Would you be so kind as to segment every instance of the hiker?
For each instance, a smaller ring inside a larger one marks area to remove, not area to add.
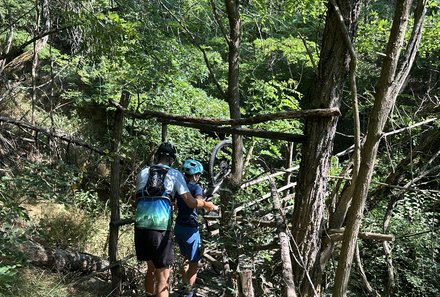
[[[176,240],[179,246],[180,252],[184,258],[182,270],[182,280],[184,287],[181,292],[179,297],[193,297],[193,288],[197,277],[198,263],[201,257],[201,238],[198,226],[198,213],[197,209],[189,207],[178,194],[176,199],[178,211],[174,232]],[[183,164],[181,170],[183,173],[189,190],[193,197],[197,199],[204,200],[202,187],[198,183],[199,180],[203,171],[203,166],[198,160],[186,160]]]
[[[169,281],[171,266],[174,260],[174,254],[173,233],[171,229],[172,222],[171,207],[176,193],[180,195],[184,202],[191,208],[203,208],[207,210],[214,210],[218,207],[211,202],[194,198],[190,193],[183,176],[178,170],[170,167],[176,159],[176,149],[171,143],[163,142],[159,146],[156,152],[157,164],[142,169],[138,176],[136,190],[135,242],[136,256],[139,261],[147,261],[148,269],[145,278],[144,285],[147,296],[165,297],[169,297]]]

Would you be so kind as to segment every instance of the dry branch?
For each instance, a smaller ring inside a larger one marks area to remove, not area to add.
[[[244,189],[250,186],[257,184],[261,182],[277,176],[283,175],[287,173],[291,173],[299,169],[299,166],[295,166],[284,170],[281,170],[272,174],[268,175],[266,174],[262,176],[252,180],[246,182],[241,185],[241,189]]]
[[[99,154],[103,155],[107,154],[105,152],[97,148],[92,145],[68,135],[62,132],[52,131],[48,129],[22,121],[17,120],[7,117],[0,117],[0,122],[3,122],[15,125],[24,128],[39,132],[44,134],[50,137],[58,138],[65,141],[69,143],[73,143],[79,146],[81,146],[91,150]]]
[[[187,127],[195,128],[204,131],[214,132],[221,133],[238,135],[242,135],[252,137],[267,138],[277,140],[283,140],[292,142],[303,143],[305,140],[305,136],[297,134],[286,133],[280,132],[268,131],[257,129],[253,129],[234,127],[224,127],[212,125],[202,124],[187,122],[181,122],[173,120],[166,120],[162,119],[162,121],[170,124]]]
[[[407,130],[409,130],[413,128],[433,122],[437,121],[438,118],[431,118],[426,120],[415,124],[410,126],[404,127],[400,129],[395,130],[384,133],[383,134],[384,137],[390,136],[396,134],[398,134]]]
[[[359,232],[359,238],[367,240],[388,241],[394,241],[395,237],[394,235],[389,234],[385,234],[369,232]],[[343,228],[339,228],[341,229],[329,229],[327,233],[331,240],[332,241],[341,241],[343,238],[344,233],[345,229]]]
[[[226,119],[207,117],[202,117],[184,116],[156,111],[145,111],[141,113],[133,111],[123,107],[118,103],[110,100],[110,104],[125,112],[127,116],[140,119],[148,119],[155,118],[160,122],[167,122],[172,121],[194,123],[219,126],[228,125],[251,125],[270,121],[286,119],[302,118],[329,117],[340,116],[340,112],[338,108],[317,109],[303,110],[297,110],[282,112],[267,114],[262,114],[248,118],[232,119]]]
[[[279,241],[280,246],[282,267],[284,284],[285,284],[284,293],[286,297],[297,297],[295,286],[293,278],[293,274],[292,263],[290,253],[289,237],[287,234],[287,228],[280,200],[278,194],[278,190],[275,184],[271,178],[270,180],[270,185],[271,193],[273,200],[273,207],[275,211],[275,218],[277,226],[277,230]]]
[[[245,208],[246,208],[265,200],[271,197],[272,195],[272,193],[267,193],[260,198],[255,200],[253,200],[243,204],[244,205],[239,206],[234,209],[234,214],[238,214],[237,213]],[[292,188],[296,185],[296,182],[284,186],[277,189],[276,192],[279,193],[287,189]],[[294,194],[290,194],[292,195],[288,195],[283,199],[289,199],[294,197]]]

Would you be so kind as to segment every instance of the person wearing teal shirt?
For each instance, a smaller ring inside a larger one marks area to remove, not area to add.
[[[175,148],[171,143],[163,142],[159,146],[156,152],[157,163],[151,166],[145,168],[138,174],[136,192],[135,242],[136,256],[139,261],[147,261],[148,267],[144,283],[144,285],[147,296],[165,297],[169,297],[169,281],[172,264],[174,260],[174,254],[173,233],[171,229],[172,221],[171,209],[176,193],[179,194],[188,206],[194,208],[203,208],[209,210],[215,210],[218,208],[213,203],[199,200],[194,198],[190,193],[182,174],[177,170],[171,167],[175,160],[177,152]]]

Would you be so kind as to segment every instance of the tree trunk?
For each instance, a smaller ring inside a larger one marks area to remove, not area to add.
[[[295,283],[301,296],[313,296],[320,293],[321,275],[319,260],[319,256],[321,245],[321,231],[324,212],[324,206],[330,161],[337,121],[337,117],[332,118],[308,119],[305,126],[306,143],[302,146],[302,157],[296,190],[295,206],[292,225],[295,258],[299,260],[293,263],[294,269]],[[335,10],[330,5],[327,15],[321,54],[318,69],[318,76],[312,92],[312,100],[310,108],[339,108],[342,97],[344,82],[348,72],[349,52],[344,40]],[[338,5],[345,20],[345,24],[350,36],[353,36],[359,14],[360,0],[351,0],[349,1],[338,1]]]
[[[89,274],[100,270],[109,265],[109,262],[96,256],[90,254],[65,250],[57,248],[53,249],[49,249],[34,241],[27,241],[20,248],[29,260],[31,264],[41,267],[46,267],[59,272],[79,272],[83,274]]]
[[[229,63],[228,74],[228,83],[227,98],[229,106],[231,119],[241,119],[240,106],[239,79],[240,47],[241,27],[241,23],[239,9],[239,2],[232,0],[225,0],[225,3],[229,21],[230,29],[230,35],[228,44],[229,50],[229,54],[228,59]],[[230,184],[234,186],[234,188],[238,188],[241,183],[243,167],[243,136],[235,134],[233,136],[233,147],[232,170],[230,177]],[[234,125],[232,127],[239,128],[242,126]]]
[[[370,119],[368,126],[366,140],[361,152],[361,170],[356,181],[356,187],[354,187],[352,204],[347,215],[347,220],[343,243],[341,249],[341,256],[338,264],[333,291],[333,296],[340,297],[346,296],[347,287],[354,253],[361,223],[366,200],[379,144],[385,124],[391,109],[394,105],[399,90],[395,88],[396,83],[402,87],[401,81],[407,78],[400,75],[404,72],[408,74],[409,71],[400,72],[396,76],[396,72],[405,34],[412,2],[411,0],[401,0],[396,2],[395,13],[393,22],[380,77],[378,83],[373,110]],[[410,68],[412,63],[411,59],[407,59],[403,62]]]
[[[120,209],[119,205],[120,195],[120,159],[119,152],[122,139],[123,123],[123,112],[119,110],[116,110],[114,125],[114,132],[112,153],[113,155],[113,162],[111,168],[111,179],[110,183],[111,191],[111,197],[110,201],[111,215],[110,222],[114,222],[120,220]],[[109,260],[111,265],[117,263],[118,235],[119,237],[119,226],[115,224],[109,224]],[[114,294],[119,294],[122,280],[122,274],[120,265],[116,265],[111,268],[112,282],[112,286]],[[127,91],[123,91],[121,97],[121,106],[127,107],[130,99],[130,95]]]
[[[243,135],[233,134],[232,139],[233,146],[232,161],[232,168],[231,173],[225,180],[220,191],[220,196],[222,212],[221,226],[221,230],[224,240],[224,245],[223,254],[225,269],[225,279],[226,283],[225,296],[230,297],[235,295],[236,290],[236,286],[232,276],[232,270],[236,267],[231,267],[231,262],[228,255],[235,248],[233,242],[227,238],[235,238],[230,233],[234,231],[233,224],[234,220],[232,220],[233,213],[232,204],[233,196],[240,188],[242,177],[244,159],[243,154]],[[231,119],[241,119],[240,106],[239,81],[240,36],[241,34],[241,23],[239,9],[239,3],[234,0],[225,0],[225,5],[229,22],[229,37],[227,38],[229,51],[228,58],[229,67],[228,70],[228,78],[227,101],[229,105],[230,115]],[[241,128],[241,125],[232,125],[233,128]]]

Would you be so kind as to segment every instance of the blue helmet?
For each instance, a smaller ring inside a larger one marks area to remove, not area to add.
[[[203,171],[203,167],[202,165],[199,161],[195,160],[190,159],[186,160],[185,160],[182,166],[182,170],[184,174],[190,175],[194,175],[200,173],[200,175]]]

